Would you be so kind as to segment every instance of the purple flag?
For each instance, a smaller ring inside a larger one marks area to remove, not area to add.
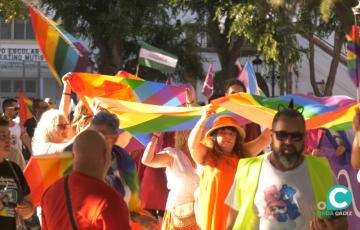
[[[357,179],[357,174],[359,170],[352,168],[350,161],[351,161],[351,144],[347,138],[345,132],[339,132],[342,139],[346,148],[345,153],[338,157],[335,153],[337,147],[337,143],[330,133],[331,132],[326,132],[321,142],[320,146],[322,155],[326,157],[329,161],[333,171],[339,184],[348,187],[351,191],[353,195],[353,199],[351,205],[346,209],[352,213],[348,218],[349,226],[349,230],[358,229],[360,222],[360,183]]]
[[[208,73],[207,73],[206,77],[202,90],[202,94],[208,98],[210,98],[213,94],[213,79],[214,77],[213,66],[214,65],[210,64],[208,69]]]

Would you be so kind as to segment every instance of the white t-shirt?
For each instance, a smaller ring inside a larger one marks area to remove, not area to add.
[[[18,149],[21,153],[22,149],[21,134],[21,128],[20,124],[15,122],[14,126],[10,127],[9,128],[11,136],[11,145],[12,147]]]
[[[192,166],[191,162],[187,156],[181,151],[175,148],[168,147],[164,149],[174,160],[172,165],[166,168],[167,184],[169,191],[168,197],[166,205],[166,210],[172,210],[173,207],[179,205],[194,201],[194,193],[199,185],[199,177],[196,172],[196,169]]]
[[[258,229],[275,230],[288,230],[310,229],[310,223],[315,213],[315,202],[314,193],[312,189],[311,181],[305,159],[300,166],[290,171],[285,172],[278,170],[270,163],[269,158],[270,154],[266,154],[262,166],[259,179],[258,187],[255,195],[254,204],[260,220]],[[237,186],[235,180],[227,198],[225,202],[227,204],[235,210],[239,210],[235,201],[234,192]],[[241,190],[241,185],[237,188]]]

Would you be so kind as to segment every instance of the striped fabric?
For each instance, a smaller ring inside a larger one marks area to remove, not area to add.
[[[347,52],[346,56],[348,68],[351,79],[357,88],[358,86],[359,88],[359,82],[360,60],[359,55],[360,57],[360,49],[359,30],[359,26],[355,25],[353,25],[351,30],[349,34],[346,35],[347,41]]]
[[[345,96],[336,96],[319,98],[310,96],[300,95],[291,95],[269,98],[242,93],[238,93],[214,100],[210,103],[217,107],[217,115],[231,112],[231,116],[241,116],[237,118],[240,124],[245,124],[251,121],[259,124],[270,129],[273,118],[277,111],[279,104],[287,106],[290,100],[294,98],[295,107],[304,107],[303,115],[305,117],[307,129],[312,129],[322,127],[337,130],[343,130],[351,128],[351,124],[354,114],[354,109],[356,105],[355,100]],[[118,116],[121,121],[120,128],[124,129],[132,134],[143,134],[147,133],[165,131],[188,130],[192,129],[200,117],[203,110],[208,105],[201,107],[193,107],[189,108],[179,107],[160,106],[126,101],[116,100],[108,98],[95,98],[96,103],[107,109]],[[209,125],[216,116],[209,120],[208,127]]]
[[[34,33],[40,49],[52,73],[59,84],[62,84],[60,77],[67,73],[74,71],[85,71],[88,65],[88,61],[87,57],[88,51],[83,47],[79,41],[78,41],[55,22],[46,17],[38,10],[30,6],[29,8]]]
[[[19,112],[20,124],[23,125],[28,119],[32,118],[33,115],[32,110],[33,104],[32,100],[31,100],[22,93],[24,92],[19,92],[17,93],[19,105]]]

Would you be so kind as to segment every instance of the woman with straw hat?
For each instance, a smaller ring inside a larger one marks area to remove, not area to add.
[[[221,230],[226,228],[226,220],[229,212],[229,208],[224,202],[234,179],[238,161],[242,157],[254,156],[258,154],[266,143],[260,143],[257,148],[255,143],[244,144],[245,134],[244,130],[233,117],[225,115],[217,117],[214,121],[211,128],[208,130],[203,139],[203,133],[208,120],[215,112],[213,107],[208,107],[204,112],[201,117],[191,132],[189,136],[188,144],[191,155],[195,162],[202,165],[203,167],[200,177],[199,212],[197,215],[198,224],[202,230],[212,229]],[[263,142],[266,140],[260,140]]]

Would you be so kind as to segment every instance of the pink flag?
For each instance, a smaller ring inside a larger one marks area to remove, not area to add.
[[[244,67],[241,72],[237,78],[237,79],[242,81],[246,87],[247,88],[247,92],[254,95],[264,95],[263,93],[258,86],[256,78],[256,75],[253,66],[251,62],[246,62],[245,66]]]
[[[243,70],[243,68],[241,64],[235,64],[235,66],[237,70],[238,75],[237,75],[236,79],[239,79],[241,75],[241,73]]]
[[[210,64],[208,69],[208,73],[207,73],[206,77],[202,90],[202,94],[208,98],[210,98],[213,94],[213,79],[214,77],[213,66],[214,65]]]

